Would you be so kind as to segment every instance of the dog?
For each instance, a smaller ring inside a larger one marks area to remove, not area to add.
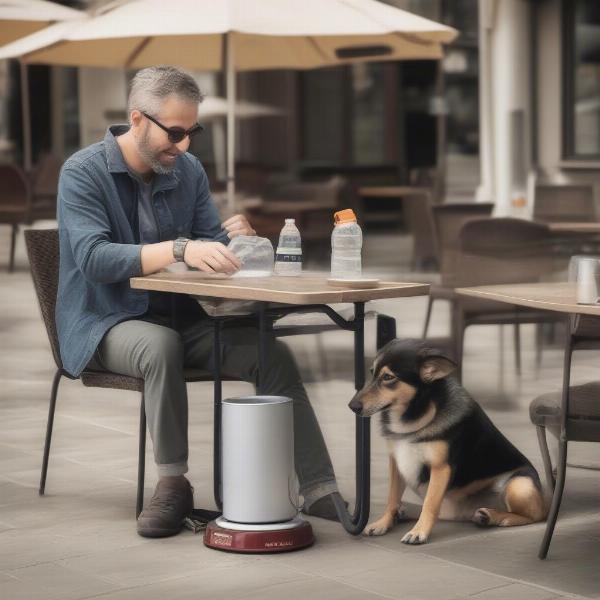
[[[403,543],[413,545],[426,543],[438,518],[473,522],[481,526],[498,526],[505,527],[530,524],[544,520],[547,512],[538,473],[529,461],[494,425],[483,410],[451,375],[456,366],[448,357],[416,340],[393,340],[381,349],[372,365],[372,380],[349,402],[349,408],[357,414],[366,417],[380,412],[382,432],[388,443],[390,488],[386,507],[382,516],[365,527],[364,535],[380,536],[389,531],[398,520],[400,502],[407,486],[423,499],[422,511],[414,527],[401,538]]]

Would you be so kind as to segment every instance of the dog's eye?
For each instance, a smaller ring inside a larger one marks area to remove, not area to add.
[[[388,382],[395,380],[396,378],[395,376],[388,373],[384,373],[382,377],[382,380]]]

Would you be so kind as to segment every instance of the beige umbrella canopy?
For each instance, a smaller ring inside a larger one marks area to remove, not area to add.
[[[0,0],[0,44],[4,45],[28,35],[46,27],[52,22],[77,18],[81,16],[82,12],[44,0]]]
[[[413,59],[436,59],[442,57],[442,44],[451,42],[458,33],[453,29],[374,0],[171,0],[128,0],[111,4],[94,17],[72,27],[54,27],[24,39],[0,50],[0,58],[19,55],[27,62],[59,65],[139,68],[157,64],[175,64],[186,68],[204,70],[223,70],[227,76],[228,124],[228,199],[233,204],[235,71],[284,68],[305,69],[363,61]]]
[[[54,22],[78,19],[84,15],[79,11],[44,0],[0,0],[0,44],[4,45],[47,27]],[[21,88],[22,100],[24,153],[24,167],[27,172],[31,169],[31,130],[29,116],[29,98],[26,67],[21,62]]]

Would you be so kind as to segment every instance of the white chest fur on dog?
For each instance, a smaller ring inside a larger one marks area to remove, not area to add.
[[[427,463],[427,444],[421,443],[413,443],[407,440],[394,440],[389,442],[391,455],[393,454],[400,474],[408,487],[422,497],[425,486],[419,482],[419,477],[423,468]]]

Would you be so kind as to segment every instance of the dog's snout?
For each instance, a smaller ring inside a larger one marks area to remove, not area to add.
[[[363,408],[363,406],[362,401],[355,396],[349,403],[348,405],[351,410],[357,414],[360,414]]]

